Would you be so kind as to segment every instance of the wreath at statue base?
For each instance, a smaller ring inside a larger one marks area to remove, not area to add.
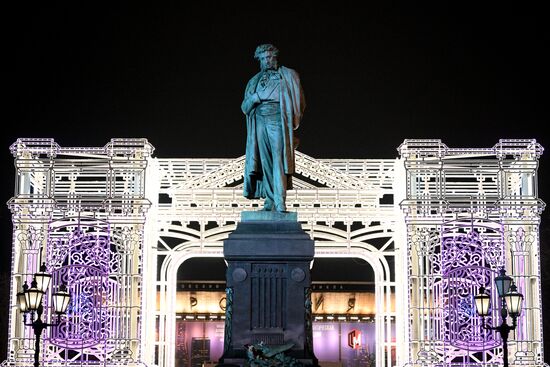
[[[245,345],[247,352],[247,366],[252,367],[301,367],[305,366],[301,362],[294,358],[285,354],[285,352],[291,349],[294,344],[287,344],[270,348],[262,342],[251,345]]]

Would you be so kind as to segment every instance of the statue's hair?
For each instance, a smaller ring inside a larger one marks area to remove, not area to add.
[[[260,55],[265,52],[272,52],[273,56],[277,57],[279,55],[279,51],[274,45],[270,44],[262,44],[258,46],[257,45],[254,56],[255,59],[259,59]]]

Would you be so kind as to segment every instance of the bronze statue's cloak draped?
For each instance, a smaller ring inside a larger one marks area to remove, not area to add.
[[[292,69],[281,66],[277,70],[281,77],[280,98],[281,121],[283,133],[284,159],[284,170],[288,180],[287,190],[292,188],[291,179],[294,172],[294,135],[293,131],[297,129],[300,123],[305,107],[305,100],[298,73]],[[260,72],[251,78],[246,87],[244,100],[241,106],[242,111],[246,115],[247,129],[246,155],[245,162],[243,195],[247,198],[251,199],[258,198],[265,198],[262,182],[262,170],[257,141],[255,111],[257,105],[250,103],[250,96],[255,93],[258,82],[262,72]]]

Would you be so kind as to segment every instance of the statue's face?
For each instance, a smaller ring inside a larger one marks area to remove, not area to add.
[[[270,51],[266,51],[259,55],[260,66],[261,70],[270,70],[268,69],[276,70],[278,67],[277,57],[271,52]]]

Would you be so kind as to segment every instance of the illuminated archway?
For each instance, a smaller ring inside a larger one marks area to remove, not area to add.
[[[391,348],[395,346],[395,342],[388,333],[395,316],[395,310],[391,309],[391,294],[395,292],[395,282],[390,279],[391,269],[385,251],[394,240],[388,233],[389,228],[382,232],[380,226],[373,226],[370,231],[363,229],[358,230],[353,236],[361,241],[344,241],[349,235],[344,231],[326,226],[315,225],[310,227],[315,235],[316,245],[315,258],[355,258],[363,260],[369,264],[374,271],[375,291],[375,318],[376,340],[381,342],[376,344],[377,366],[384,366],[384,352],[391,353]],[[159,304],[160,308],[159,321],[159,363],[168,366],[173,366],[175,357],[176,313],[176,300],[177,286],[175,281],[179,267],[184,265],[186,260],[196,257],[223,257],[223,241],[236,226],[231,224],[208,230],[209,236],[203,236],[204,240],[200,241],[194,240],[189,241],[190,237],[182,234],[181,228],[174,232],[174,225],[169,226],[177,239],[183,242],[174,247],[163,259],[159,267]],[[380,248],[373,245],[367,241],[381,238],[384,245]],[[163,238],[168,235],[164,231]]]

